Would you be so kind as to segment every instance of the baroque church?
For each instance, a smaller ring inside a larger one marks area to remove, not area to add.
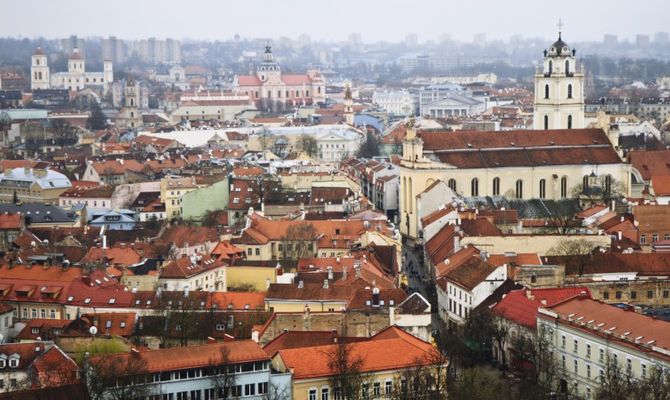
[[[535,76],[534,129],[510,131],[450,131],[432,130],[416,131],[411,120],[408,125],[400,168],[400,232],[410,239],[418,238],[420,233],[419,221],[423,216],[416,203],[416,197],[438,180],[447,183],[451,190],[464,197],[497,196],[520,199],[559,199],[571,197],[574,188],[585,184],[589,178],[602,177],[605,182],[619,182],[624,191],[623,195],[630,196],[632,174],[639,175],[629,164],[624,162],[607,134],[602,129],[584,129],[583,70],[578,67],[574,52],[562,39],[560,33],[558,40],[545,51],[542,69]]]
[[[310,70],[303,74],[286,74],[282,72],[282,68],[274,59],[271,46],[267,45],[265,49],[262,62],[249,75],[235,76],[234,89],[236,93],[246,95],[261,109],[282,110],[287,108],[314,104],[325,100],[325,78],[318,70]]]
[[[74,49],[68,60],[68,71],[51,73],[48,64],[48,59],[41,47],[38,47],[31,58],[31,90],[58,89],[67,89],[71,91],[78,91],[87,88],[93,89],[104,95],[107,93],[113,82],[113,66],[111,61],[107,60],[103,62],[103,72],[87,72],[85,59],[77,48]]]

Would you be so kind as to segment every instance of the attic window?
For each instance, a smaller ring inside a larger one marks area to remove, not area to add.
[[[0,359],[0,368],[5,368],[6,366],[6,360],[2,359],[1,361]]]
[[[89,304],[91,301],[91,299],[90,298],[86,298],[84,301],[85,304]]]
[[[249,304],[245,304],[244,307],[245,310],[247,310],[251,307],[250,306]]]
[[[141,301],[140,300],[136,300],[135,303],[135,305],[139,305]]]
[[[70,302],[74,300],[74,297],[72,296],[68,296],[67,301]]]
[[[19,363],[19,359],[17,358],[11,358],[9,361],[9,365],[11,368],[15,368],[18,367]]]
[[[114,298],[110,298],[109,300],[109,304],[114,304],[116,299]]]
[[[111,328],[112,324],[112,321],[108,320],[108,322],[107,320],[105,326],[107,329]]]
[[[389,300],[389,305],[391,306],[395,305],[393,304],[395,303],[393,299]]]
[[[127,322],[123,321],[120,323],[120,327],[122,328],[125,328],[126,327],[126,323]]]
[[[225,324],[217,324],[216,326],[216,330],[219,331],[224,331],[225,329]]]
[[[39,330],[40,331],[38,327],[34,327],[31,329],[31,333],[34,334],[39,334]]]

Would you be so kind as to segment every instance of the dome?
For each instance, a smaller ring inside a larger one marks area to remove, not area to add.
[[[42,46],[38,46],[34,53],[34,55],[43,55],[45,54],[42,48],[40,47]]]
[[[553,43],[548,51],[548,56],[569,56],[571,52],[570,47],[562,39],[560,33],[557,41]]]
[[[82,60],[83,58],[83,57],[79,51],[79,49],[77,48],[75,48],[70,56],[69,60]]]

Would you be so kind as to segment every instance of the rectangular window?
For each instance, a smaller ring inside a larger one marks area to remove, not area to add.
[[[250,256],[253,255],[253,248],[248,248],[247,250],[247,254]]]
[[[653,292],[654,291],[651,290],[647,291],[647,298],[651,299],[655,296],[653,296]]]
[[[308,399],[311,400],[316,400],[317,392],[317,390],[315,389],[310,389],[309,392]]]
[[[603,362],[605,358],[605,354],[604,349],[601,348],[599,351],[599,361]]]
[[[587,364],[587,378],[591,379],[591,365],[589,364]]]
[[[321,389],[321,400],[329,400],[329,388],[326,387]]]
[[[381,383],[379,382],[374,382],[373,387],[373,395],[376,399],[377,398],[381,396]]]
[[[391,395],[392,391],[392,382],[391,380],[387,380],[386,382],[385,380],[385,395]]]
[[[573,362],[574,368],[574,373],[577,374],[578,374],[578,360],[574,360]]]
[[[576,353],[578,352],[578,341],[576,338],[573,342],[573,352]]]
[[[641,235],[640,238],[640,244],[646,244],[646,235]]]
[[[259,383],[258,384],[258,394],[267,394],[268,392],[268,383],[266,382],[261,382]]]
[[[658,234],[653,234],[652,237],[652,243],[654,243],[658,242]]]
[[[244,387],[244,395],[247,396],[251,396],[255,395],[255,384],[251,383],[253,384],[245,384]]]
[[[260,248],[256,248],[255,250],[255,254],[256,256],[260,256]]]
[[[567,336],[563,335],[561,337],[561,348],[564,349],[566,348],[566,337]]]
[[[610,292],[607,291],[603,292],[603,299],[609,299],[609,293]]]
[[[641,364],[641,376],[643,379],[647,377],[647,369],[645,364]]]
[[[591,356],[591,345],[589,344],[587,344],[586,350],[586,354],[587,358],[590,358]]]
[[[615,294],[616,299],[621,299],[622,294],[621,291],[616,291]]]
[[[630,294],[630,298],[632,299],[636,299],[637,295],[636,296],[636,291],[631,291]]]

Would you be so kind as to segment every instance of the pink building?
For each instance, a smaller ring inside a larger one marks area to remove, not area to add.
[[[235,82],[235,91],[240,95],[248,95],[250,99],[256,103],[257,107],[264,110],[270,109],[274,111],[283,109],[311,104],[325,100],[325,79],[318,70],[309,70],[304,74],[294,75],[282,74],[280,66],[274,60],[269,44],[265,50],[263,61],[257,68],[255,75],[245,75],[237,76]]]

